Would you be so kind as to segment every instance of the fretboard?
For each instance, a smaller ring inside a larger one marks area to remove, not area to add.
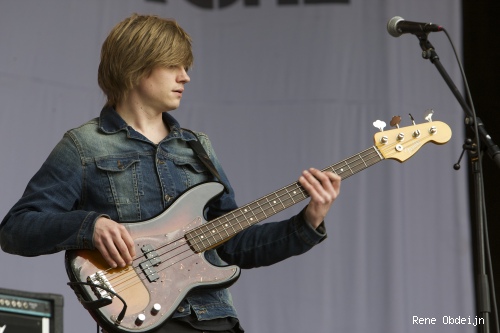
[[[225,242],[243,230],[278,213],[307,198],[308,194],[297,181],[263,197],[204,224],[186,233],[186,238],[193,250],[198,253],[205,251]],[[349,158],[323,169],[323,171],[330,171],[339,175],[345,179],[371,166],[384,159],[377,147],[373,146]]]

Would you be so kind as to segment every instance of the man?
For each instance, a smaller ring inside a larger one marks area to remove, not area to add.
[[[194,185],[217,179],[190,146],[190,142],[199,140],[226,188],[220,197],[209,203],[206,213],[208,221],[237,208],[233,191],[206,135],[185,130],[168,112],[178,108],[186,85],[190,80],[187,71],[193,62],[190,36],[174,21],[152,16],[134,14],[114,27],[102,46],[98,77],[99,84],[108,99],[99,117],[67,132],[29,183],[22,197],[9,212],[0,225],[0,240],[3,251],[24,256],[33,256],[74,249],[98,250],[110,268],[130,266],[138,253],[131,235],[120,222],[133,222],[151,219],[169,207],[178,196]],[[207,259],[215,265],[232,264],[247,268],[270,265],[294,255],[304,253],[326,237],[323,220],[340,191],[340,176],[310,168],[303,172],[298,181],[312,199],[300,214],[284,221],[251,226],[215,249],[206,252]],[[242,332],[229,292],[226,288],[198,289],[189,293],[171,317],[157,332]]]

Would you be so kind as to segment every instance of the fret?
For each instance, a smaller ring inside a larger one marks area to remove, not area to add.
[[[281,201],[284,206],[288,207],[294,204],[293,195],[291,194],[297,194],[298,186],[298,184],[294,184],[287,187],[286,186],[286,191],[284,195],[283,197],[282,195]]]
[[[351,172],[351,175],[355,173],[351,167],[352,162],[351,160],[351,163],[348,163],[348,160],[344,160],[345,166],[347,166],[347,169],[348,167],[350,174]],[[349,159],[352,160],[352,158]]]
[[[359,157],[362,161],[365,167],[365,168],[369,166],[366,165],[366,163],[361,155],[358,154]]]
[[[347,178],[357,173],[378,162],[383,159],[383,158],[375,147],[372,147],[357,155],[351,157],[330,167],[333,171],[338,174],[343,178]]]
[[[237,212],[240,214],[234,214],[234,219],[233,217],[234,222],[238,224],[238,228],[240,228],[242,227],[242,223],[248,223],[248,218],[245,216],[253,209],[249,206],[245,207],[246,208],[236,210],[235,212]]]
[[[241,221],[237,219],[235,219],[235,224],[236,222],[238,229],[239,227],[239,231],[241,231],[245,229],[241,223]],[[243,221],[247,221],[246,220],[243,215]]]
[[[264,197],[263,199],[267,200],[269,202],[273,201],[278,198],[278,196],[277,192],[278,191],[274,192]]]
[[[215,242],[216,243],[217,243],[224,240],[224,238],[221,234],[221,233],[223,230],[224,229],[219,227],[221,226],[215,226],[214,228],[210,229],[210,236],[214,238]]]
[[[225,242],[241,231],[269,217],[274,215],[295,204],[309,197],[307,193],[298,182],[295,182],[248,204],[200,226],[186,233],[186,237],[192,247],[199,253],[218,244]],[[377,147],[373,146],[365,151],[332,165],[325,169],[333,172],[339,175],[343,178],[347,178],[384,159],[380,153]]]
[[[233,235],[237,233],[237,232],[231,224],[229,219],[227,215],[225,215],[220,218],[215,220],[208,223],[206,224],[215,225],[216,225],[216,228],[221,230],[219,233],[222,239],[223,239],[227,238],[222,236],[222,233],[225,233],[227,237],[231,237]]]
[[[230,237],[231,235],[228,230],[229,224],[227,223],[228,221],[227,222],[227,217],[224,218],[226,218],[226,222],[224,224],[224,222],[220,224],[221,227],[223,231],[225,231],[227,237]]]
[[[210,234],[208,230],[210,229],[208,225],[202,225],[206,227],[201,229],[206,229],[204,230],[203,230],[203,234],[199,237],[201,238],[203,243],[208,243],[208,247],[216,243],[215,242],[211,242],[210,238]]]
[[[359,154],[358,156],[353,156],[346,160],[349,164],[351,172],[351,176],[359,171],[359,165],[361,164],[357,162],[360,160]]]
[[[246,214],[251,216],[245,220],[249,223],[249,226],[255,222],[259,220],[255,214],[254,211],[259,208],[258,201],[253,208],[247,212],[248,213]]]
[[[290,206],[296,203],[292,194],[293,192],[291,193],[289,190],[287,193],[288,197],[287,201],[290,200],[293,202],[288,206]]]
[[[202,234],[198,236],[198,238],[203,246],[206,248],[208,248],[212,245],[209,240],[208,242],[208,246],[206,243],[207,243],[207,240],[204,234]]]
[[[272,202],[268,201],[270,200],[270,196],[266,196],[265,199],[267,202],[270,208],[271,210],[272,208],[272,215],[276,214],[277,212],[275,208],[275,207]]]
[[[351,172],[352,174],[352,171],[348,163],[347,164],[347,160],[345,160],[341,162],[336,164],[329,167],[333,173],[340,175],[343,178],[347,178],[348,176],[344,175],[348,172]],[[344,169],[347,167],[348,170]]]
[[[288,194],[290,196],[290,200],[293,202],[287,206],[290,206],[306,198],[307,196],[304,190],[299,183],[295,183],[291,186],[290,187],[290,191],[289,189]]]
[[[266,213],[266,209],[268,208],[264,208],[267,206],[268,207],[272,206],[267,202],[262,205],[260,204],[260,200],[258,204],[259,206],[260,212],[256,214],[256,217],[257,221],[261,221],[269,217],[268,216]]]
[[[285,192],[286,194],[286,188],[284,189],[282,189],[275,192],[273,193],[277,196],[272,200],[271,204],[272,202],[273,207],[276,207],[278,211],[281,211],[286,208],[286,207],[281,199],[281,198],[283,194],[281,193]]]
[[[234,235],[236,232],[233,227],[230,223],[229,217],[226,215],[225,215],[221,218],[224,218],[226,221],[220,225],[223,225],[224,228],[229,237],[229,235]],[[230,228],[231,228],[233,232],[233,234],[230,234],[228,230]],[[220,219],[219,217],[218,221]]]
[[[273,198],[271,202],[269,196],[265,197],[262,201],[266,201],[261,205],[262,211],[263,216],[264,214],[264,219],[277,213],[282,210],[280,208],[276,206],[277,202],[276,200],[277,198],[276,194],[274,194],[274,200]]]
[[[245,221],[246,221],[244,215],[242,214],[236,215],[235,212],[241,212],[241,210],[235,210],[232,214],[233,218],[229,221],[235,231],[238,232],[244,229],[242,224],[241,223]]]

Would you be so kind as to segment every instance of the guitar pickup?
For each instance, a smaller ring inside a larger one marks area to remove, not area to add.
[[[152,266],[158,266],[161,262],[161,261],[157,253],[153,247],[154,246],[147,244],[149,245],[144,245],[141,249],[141,250],[144,254],[146,258],[150,262]]]
[[[159,277],[157,271],[151,266],[149,261],[146,261],[138,265],[144,273],[149,281],[150,282],[154,282],[159,279]]]
[[[141,249],[141,250],[144,254],[146,258],[150,262],[152,266],[158,266],[161,262],[161,261],[157,253],[154,248],[150,245],[144,245]]]
[[[161,260],[158,255],[153,246],[149,244],[142,246],[141,250],[144,254],[144,255],[147,260],[138,265],[146,276],[149,282],[153,282],[159,279],[158,274],[154,266],[158,266],[161,262]]]

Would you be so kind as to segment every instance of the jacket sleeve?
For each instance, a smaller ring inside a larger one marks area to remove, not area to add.
[[[303,211],[287,220],[254,225],[244,230],[216,249],[217,253],[226,263],[236,265],[242,268],[252,268],[271,265],[295,255],[299,255],[306,252],[326,238],[324,223],[316,230],[304,220]],[[206,135],[202,133],[197,134],[221,176],[222,180],[226,184],[227,191],[222,194],[220,198],[211,204],[207,213],[208,220],[218,217],[237,208],[234,192],[216,156],[210,141]]]
[[[302,254],[308,251],[313,247],[321,242],[327,237],[323,223],[316,230],[304,220],[303,215],[304,209],[299,214],[291,217],[290,219],[278,222],[272,222],[254,225],[241,232],[217,249],[219,256],[227,263],[236,265],[242,268],[254,268],[262,266],[268,266],[286,259],[290,257]]]
[[[29,182],[26,189],[21,198],[7,214],[0,225],[0,246],[6,252],[26,256],[34,256],[72,249],[93,249],[93,244],[92,238],[95,221],[100,215],[95,212],[82,211],[77,209],[81,197],[84,174],[83,165],[76,146],[69,136],[65,135],[57,145],[39,170]]]

